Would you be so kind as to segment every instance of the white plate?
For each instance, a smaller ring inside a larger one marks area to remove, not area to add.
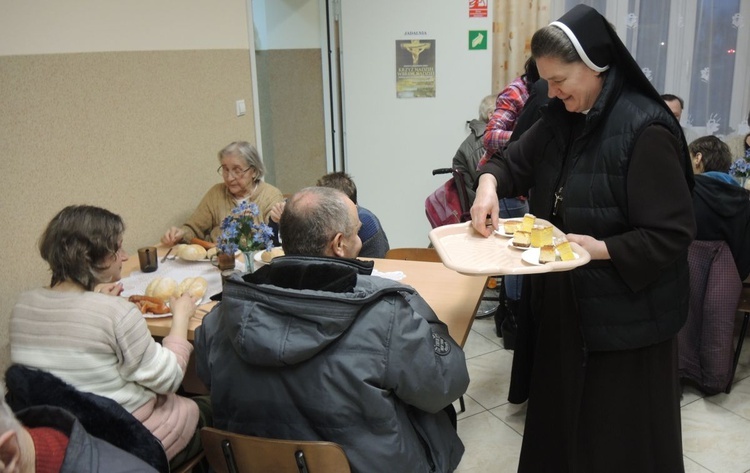
[[[499,229],[495,230],[494,232],[495,234],[503,237],[512,238],[514,234],[509,234],[505,232],[504,225],[505,224],[501,224]],[[522,221],[522,219],[509,219],[505,221],[511,220],[509,221]]]
[[[529,246],[518,246],[514,244],[512,239],[510,239],[507,244],[508,247],[520,250],[527,250],[531,247]]]
[[[145,318],[160,318],[171,317],[172,313],[170,312],[168,313],[162,314],[144,313],[143,316]],[[203,297],[200,297],[195,303],[196,306],[200,306],[203,300]],[[168,300],[165,304],[169,307],[169,303]]]
[[[541,265],[546,263],[539,263],[540,248],[530,248],[523,252],[521,256],[522,260],[527,263],[533,265]],[[558,253],[556,249],[556,262],[561,261]],[[579,255],[574,252],[575,259],[579,259]]]

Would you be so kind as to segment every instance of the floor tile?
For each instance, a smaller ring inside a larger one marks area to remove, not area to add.
[[[680,401],[680,406],[683,407],[695,401],[704,398],[705,394],[697,388],[691,385],[684,385],[682,392],[682,397]]]
[[[688,458],[684,458],[685,473],[714,473]]]
[[[508,392],[510,381],[512,358],[512,353],[504,350],[498,350],[467,360],[467,364],[471,381],[467,391],[468,395],[486,409],[490,409],[507,403]]]
[[[472,326],[472,330],[482,335],[487,339],[495,344],[500,347],[502,347],[502,338],[496,336],[495,329],[495,323],[493,318],[488,318],[486,319],[478,319],[474,321]]]
[[[483,335],[473,330],[470,332],[466,342],[463,347],[466,358],[468,359],[483,355],[493,351],[502,350],[502,347],[495,343],[489,340]]]
[[[458,421],[458,433],[465,446],[465,454],[455,473],[516,473],[517,469],[522,437],[495,416],[486,411],[484,412]]]
[[[683,452],[686,457],[708,470],[719,473],[745,473],[750,467],[750,451],[747,447],[750,443],[750,420],[743,418],[716,404],[705,399],[701,399],[682,408]]]
[[[507,403],[491,410],[490,413],[499,419],[515,431],[521,435],[523,435],[524,429],[527,404],[525,403],[519,405],[515,404]]]
[[[746,379],[733,384],[730,394],[721,393],[714,396],[707,397],[706,400],[722,407],[750,421],[750,379]]]
[[[463,418],[467,417],[486,411],[486,409],[476,401],[467,394],[463,395],[465,407],[465,412],[460,412],[460,403],[458,400],[453,403],[455,409],[459,420]]]

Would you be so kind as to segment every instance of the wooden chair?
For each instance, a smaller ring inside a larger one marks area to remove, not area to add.
[[[179,467],[172,471],[172,473],[189,473],[193,471],[193,468],[197,466],[205,457],[205,453],[203,451],[193,457]]]
[[[271,439],[233,433],[214,428],[205,427],[200,430],[205,453],[211,468],[218,473],[351,473],[349,462],[343,449],[336,443],[320,441],[302,441]]]
[[[443,262],[435,248],[395,248],[388,251],[385,256],[386,259],[394,259],[418,261],[431,262]],[[462,395],[459,399],[460,411],[461,413],[465,412],[465,402]]]

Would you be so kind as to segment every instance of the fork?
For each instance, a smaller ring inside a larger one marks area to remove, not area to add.
[[[163,263],[168,259],[168,257],[174,248],[175,247],[170,247],[170,248],[163,258],[162,258],[160,262]]]

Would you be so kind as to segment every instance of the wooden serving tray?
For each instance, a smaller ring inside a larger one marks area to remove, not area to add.
[[[460,273],[471,275],[484,275],[533,274],[544,273],[556,271],[568,271],[590,262],[590,255],[578,244],[571,242],[572,249],[578,255],[577,259],[570,261],[559,261],[543,264],[530,264],[523,260],[522,256],[525,250],[516,249],[508,246],[509,238],[494,234],[486,238],[478,234],[471,226],[470,222],[448,225],[435,228],[429,232],[429,237],[441,258],[444,265]],[[557,238],[564,238],[564,233],[554,226],[553,235]],[[551,225],[548,221],[537,218],[536,223],[541,224]],[[500,219],[501,224],[508,219]]]

